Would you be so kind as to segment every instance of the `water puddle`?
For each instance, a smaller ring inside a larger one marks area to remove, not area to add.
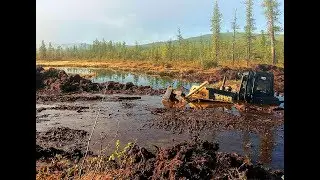
[[[283,125],[279,127],[274,129],[267,129],[266,132],[260,134],[256,133],[252,133],[247,131],[237,131],[239,130],[217,132],[212,140],[216,140],[220,145],[220,151],[235,152],[246,155],[254,162],[259,162],[264,164],[267,166],[278,169],[284,169],[284,150]]]
[[[67,73],[69,74],[73,74],[92,75],[90,79],[94,82],[99,83],[110,81],[114,81],[122,83],[132,82],[136,85],[141,86],[139,85],[146,86],[150,86],[154,89],[165,89],[170,85],[174,87],[175,88],[179,86],[183,86],[184,88],[188,90],[190,89],[192,85],[197,85],[200,83],[195,83],[182,81],[174,79],[167,77],[154,76],[145,74],[136,74],[136,73],[116,71],[108,69],[94,68],[85,68],[63,67],[59,67],[56,69],[59,69],[63,70]]]

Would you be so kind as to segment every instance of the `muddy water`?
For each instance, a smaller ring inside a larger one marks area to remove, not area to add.
[[[161,97],[157,96],[141,96],[141,99],[128,101],[112,101],[108,100],[98,101],[92,101],[65,103],[57,103],[37,104],[37,109],[43,107],[49,108],[37,113],[37,124],[36,122],[37,131],[45,131],[52,127],[58,127],[60,126],[84,130],[90,133],[93,129],[94,123],[97,119],[97,124],[94,130],[90,147],[91,150],[97,153],[102,149],[106,149],[106,153],[110,153],[114,148],[115,140],[119,139],[121,144],[129,142],[135,142],[142,146],[154,149],[153,145],[160,146],[169,146],[191,138],[187,132],[177,133],[167,130],[144,126],[147,123],[151,122],[158,115],[151,114],[150,109],[155,108],[161,108],[162,104],[160,103]],[[283,157],[284,153],[283,148],[283,126],[272,129],[268,129],[261,134],[240,130],[202,130],[199,137],[206,140],[220,142],[220,151],[235,152],[247,155],[254,161],[258,161],[263,163],[270,167],[283,169]],[[62,110],[50,108],[58,105],[82,106],[86,106],[90,109],[85,109],[79,112],[72,110]]]
[[[154,89],[165,89],[170,85],[174,87],[175,88],[179,86],[183,86],[188,92],[192,85],[199,85],[199,83],[193,82],[187,82],[174,79],[167,77],[154,76],[150,75],[133,73],[120,71],[115,71],[110,69],[100,68],[89,68],[67,67],[57,67],[57,69],[60,69],[65,71],[66,73],[71,74],[73,74],[94,75],[94,76],[90,78],[93,82],[102,83],[102,82],[111,81],[119,82],[123,83],[132,82],[136,85],[150,86]],[[284,100],[284,96],[275,96],[278,98],[282,101]],[[279,106],[283,107],[285,103],[283,103]]]
[[[158,89],[167,88],[168,85],[172,85],[173,87],[182,86],[186,88],[186,89],[190,89],[192,85],[196,84],[197,85],[199,83],[186,82],[177,80],[167,77],[154,76],[150,75],[125,72],[116,71],[108,69],[90,68],[59,67],[58,69],[64,70],[66,73],[70,74],[74,74],[95,75],[90,79],[94,82],[100,83],[108,81],[114,81],[123,83],[132,82],[136,85],[150,86],[155,89]]]

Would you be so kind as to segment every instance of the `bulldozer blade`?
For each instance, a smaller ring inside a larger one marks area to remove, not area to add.
[[[192,101],[190,98],[191,96],[199,91],[203,88],[208,84],[208,81],[205,81],[205,82],[195,89],[192,90],[186,97],[182,90],[182,88],[173,89],[172,86],[168,86],[168,87],[164,95],[163,94],[162,103],[163,105],[168,108],[182,108]]]
[[[183,94],[181,90],[176,90],[169,86],[166,91],[162,98],[162,103],[165,107],[170,108],[180,108],[185,107],[188,103],[188,102],[183,96]]]

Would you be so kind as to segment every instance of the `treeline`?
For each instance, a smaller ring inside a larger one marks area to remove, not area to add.
[[[55,47],[49,42],[47,46],[43,40],[41,46],[37,50],[37,59],[46,60],[78,59],[121,60],[131,60],[140,61],[149,60],[159,62],[165,62],[180,61],[195,62],[199,63],[205,67],[212,67],[217,65],[222,62],[227,62],[234,63],[238,60],[245,60],[260,63],[266,63],[270,64],[283,63],[284,59],[284,45],[283,38],[275,38],[278,26],[274,25],[276,18],[279,14],[272,14],[277,4],[270,7],[272,2],[277,3],[275,0],[265,0],[263,6],[271,8],[271,12],[266,10],[266,18],[271,17],[274,21],[268,21],[268,27],[267,32],[262,31],[258,34],[254,34],[252,30],[255,30],[252,12],[252,0],[246,0],[247,14],[246,25],[243,33],[237,32],[238,27],[237,22],[236,9],[234,14],[234,18],[231,24],[232,33],[220,33],[221,14],[216,0],[212,20],[212,39],[201,36],[196,40],[184,39],[179,27],[177,33],[177,37],[175,41],[171,40],[163,43],[156,43],[145,45],[139,45],[137,41],[134,46],[129,46],[124,42],[116,42],[101,40],[95,40],[92,44],[85,46],[75,46],[67,48],[62,48],[61,46]]]

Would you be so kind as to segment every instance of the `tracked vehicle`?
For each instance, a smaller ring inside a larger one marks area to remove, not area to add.
[[[277,97],[274,96],[274,74],[266,72],[247,71],[239,74],[241,78],[240,84],[238,89],[234,90],[229,86],[225,86],[226,78],[224,76],[222,84],[220,88],[216,88],[210,87],[208,80],[198,86],[192,86],[189,93],[186,95],[181,88],[173,89],[170,85],[168,88],[162,99],[162,102],[165,107],[185,107],[188,103],[191,107],[206,106],[226,106],[241,103],[251,104],[258,105],[263,105],[278,106],[284,101],[280,101]]]

